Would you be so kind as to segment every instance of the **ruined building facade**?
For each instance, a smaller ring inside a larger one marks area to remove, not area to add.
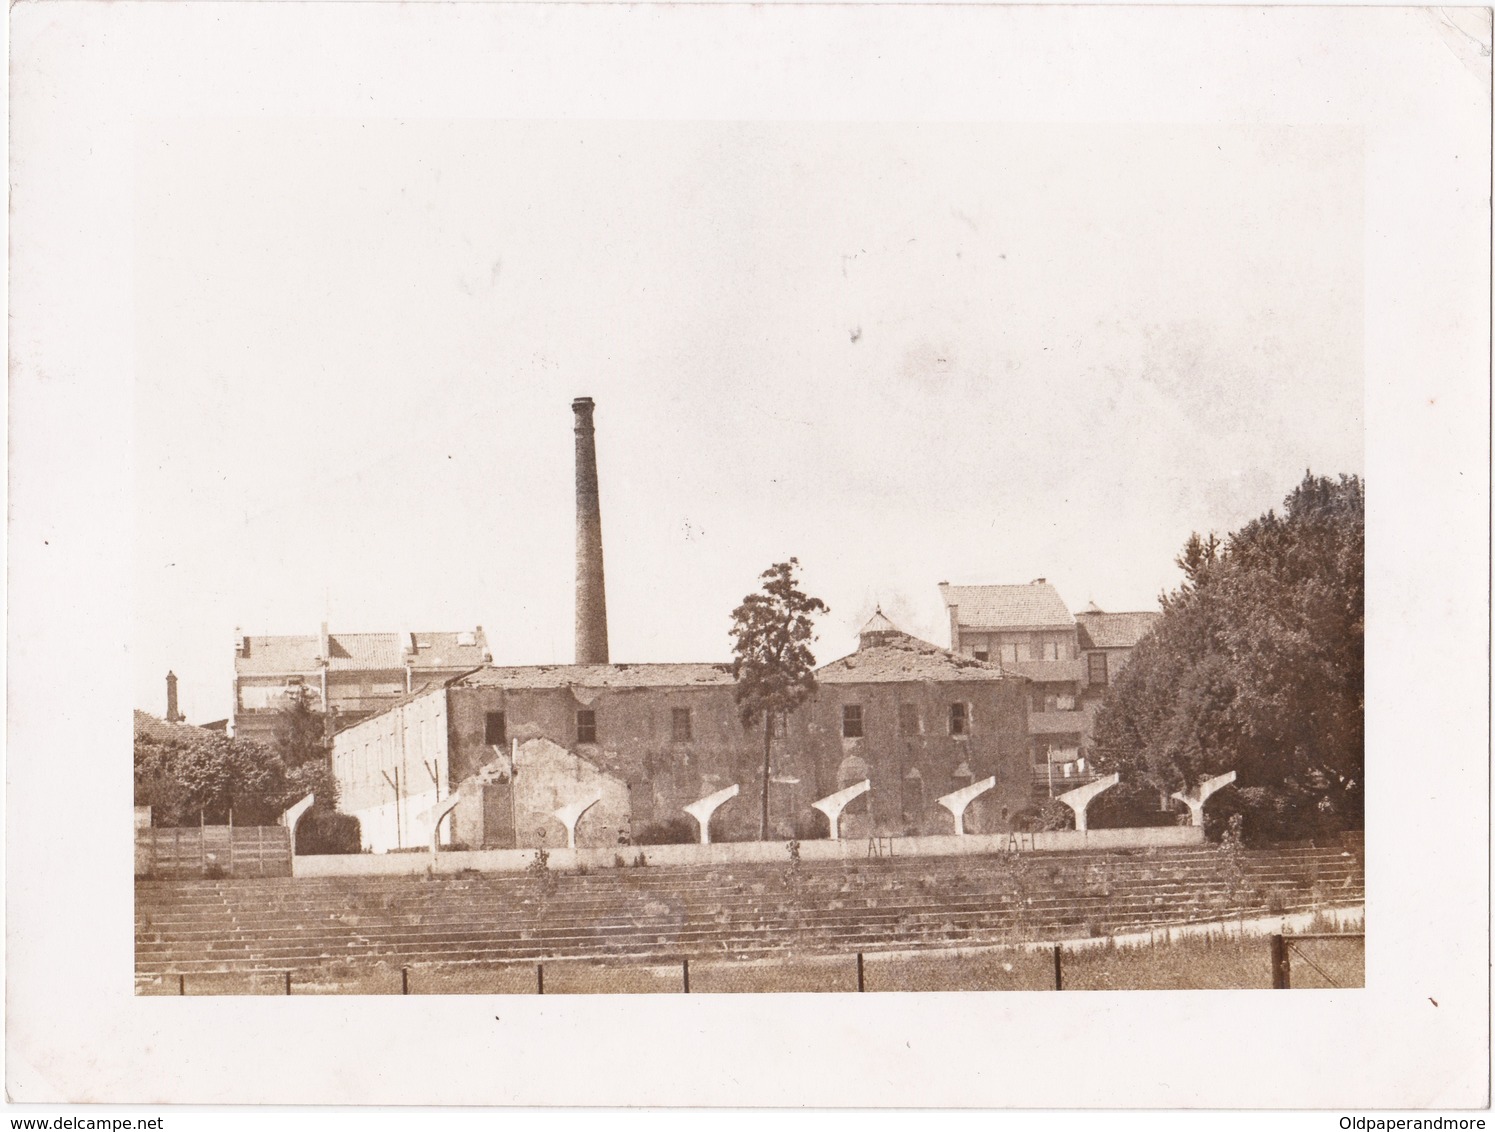
[[[440,842],[477,849],[566,845],[566,829],[554,812],[581,798],[599,795],[574,828],[578,847],[619,846],[696,828],[682,807],[735,783],[741,792],[711,819],[712,840],[757,839],[762,781],[762,728],[739,719],[729,666],[716,664],[609,664],[482,668],[412,697],[334,736],[333,764],[341,790],[340,808],[360,818],[366,848],[384,850],[428,844],[435,815],[458,794],[451,818],[441,823]],[[866,778],[872,788],[841,815],[840,836],[861,837],[954,832],[952,816],[936,799],[992,775],[997,785],[969,807],[964,820],[968,832],[1006,831],[1029,801],[1026,681],[992,664],[961,657],[888,627],[873,625],[863,633],[858,651],[819,669],[819,694],[773,729],[770,781],[770,839],[824,836],[829,829],[810,803]]]

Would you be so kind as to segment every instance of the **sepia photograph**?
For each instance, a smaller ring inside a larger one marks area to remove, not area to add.
[[[1361,147],[1350,132],[1320,128],[1005,129],[977,126],[547,123],[252,130],[196,124],[140,141],[137,322],[136,975],[140,993],[578,993],[1351,987],[1364,985],[1364,584]]]
[[[84,260],[47,259],[52,218],[92,213],[102,231],[95,333],[57,336],[97,364],[43,365],[45,334],[12,336],[12,439],[13,531],[34,532],[10,578],[39,597],[12,619],[12,671],[51,623],[93,602],[107,680],[86,705],[11,695],[11,768],[59,726],[86,764],[89,881],[112,955],[62,993],[97,987],[152,1063],[197,1034],[292,1036],[236,1075],[224,1062],[175,1081],[120,1054],[93,1089],[34,1053],[9,1063],[10,1088],[75,1099],[259,1103],[1193,1106],[1464,1103],[1482,1086],[1460,1058],[1488,1056],[1488,930],[1411,942],[1430,922],[1477,921],[1488,911],[1487,510],[1490,21],[1488,11],[644,6],[128,5],[51,23],[23,11],[16,50],[14,327],[41,327]],[[11,876],[9,1049],[48,1047],[31,939],[45,778],[11,778]],[[97,19],[134,101],[91,135],[29,87],[76,54],[56,36]],[[1287,1048],[1250,1055],[1291,1066],[1265,1083],[1204,1068],[1255,1025],[1364,1035],[1329,1055],[1357,1068],[1323,1079]],[[369,1020],[348,1049],[320,1049],[314,1034],[397,1009],[443,1041],[411,1057],[401,1082],[316,1078],[316,1065],[417,1041]],[[929,1065],[1011,1057],[1045,1071],[928,1078],[800,1054],[817,1024]],[[1432,1084],[1358,1053],[1389,998],[1417,1017]],[[637,1034],[700,1033],[687,1073],[635,1062]],[[472,1074],[490,1040],[528,1067],[574,1057],[589,1073]],[[1048,1059],[1132,1031],[1084,1086]],[[1179,1092],[1134,1068],[1165,1048],[1193,1067]],[[88,454],[76,469],[50,437],[75,410]],[[121,176],[58,180],[51,150]],[[724,1071],[739,1041],[765,1069],[746,1084]],[[576,89],[536,70],[564,44]],[[1072,90],[1054,68],[1086,59],[1102,68]],[[105,516],[90,525],[55,502],[72,491]],[[440,1064],[459,1086],[418,1085],[415,1066]],[[335,67],[308,56],[356,27]],[[80,564],[49,566],[53,538]],[[105,551],[68,544],[73,522]]]

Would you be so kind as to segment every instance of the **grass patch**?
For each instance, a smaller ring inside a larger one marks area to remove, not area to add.
[[[1064,990],[1199,990],[1264,989],[1271,986],[1269,936],[1242,936],[1217,931],[1150,940],[1065,947],[1062,954]],[[1054,986],[1053,950],[1015,946],[968,952],[866,953],[864,973],[867,992],[1052,991]],[[717,958],[690,961],[691,993],[855,993],[856,956],[851,954],[784,956],[746,961]],[[545,994],[679,994],[684,989],[679,961],[546,961]],[[1365,985],[1364,938],[1296,939],[1288,933],[1292,988],[1359,988]],[[425,965],[410,968],[410,994],[535,994],[538,987],[534,962],[489,967]],[[401,994],[400,967],[339,965],[292,973],[292,994]],[[277,973],[205,973],[186,976],[187,995],[284,995],[284,975]],[[1317,915],[1300,933],[1363,933],[1364,918],[1334,913]],[[136,980],[139,995],[178,995],[177,977]]]
[[[905,992],[932,991],[1032,991],[1053,990],[1053,966],[1051,952],[1006,949],[960,955],[931,955],[888,957],[869,955],[866,959],[866,983],[868,992],[892,991]]]
[[[667,965],[615,965],[574,961],[570,962],[546,962],[544,972],[546,994],[667,994],[682,992],[682,972],[679,964]],[[692,990],[696,989],[694,963],[692,969]]]

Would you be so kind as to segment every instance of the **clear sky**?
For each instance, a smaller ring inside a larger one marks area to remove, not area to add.
[[[876,603],[909,632],[948,643],[937,583],[1053,581],[1072,608],[1146,609],[1179,578],[1171,560],[1191,530],[1227,531],[1280,502],[1302,474],[1363,471],[1362,159],[1357,131],[1334,127],[880,125],[784,123],[338,121],[159,120],[141,127],[136,144],[135,702],[163,713],[165,670],[176,670],[188,719],[201,723],[230,713],[233,633],[312,633],[327,615],[335,631],[484,628],[499,664],[571,660],[574,526],[570,399],[595,398],[612,656],[615,661],[727,660],[729,612],[772,561],[799,556],[807,589],[830,603],[816,655],[841,656]]]

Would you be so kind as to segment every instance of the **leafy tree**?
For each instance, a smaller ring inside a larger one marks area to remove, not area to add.
[[[312,691],[304,686],[287,690],[273,724],[272,743],[286,769],[288,782],[295,794],[292,803],[309,794],[314,796],[314,803],[302,816],[295,831],[297,852],[302,854],[360,852],[360,826],[356,818],[337,812],[338,786],[328,755],[328,716],[313,707]]]
[[[289,767],[299,767],[316,760],[325,761],[327,753],[327,718],[324,713],[312,708],[309,688],[289,689],[284,696],[272,726],[272,741],[283,762]]]
[[[275,752],[252,742],[194,728],[180,728],[181,735],[156,736],[137,728],[134,753],[134,804],[152,806],[155,824],[166,826],[195,825],[205,817],[220,823],[232,813],[235,822],[246,825],[271,824],[287,806],[305,794],[298,776],[291,775]]]
[[[1163,615],[1122,671],[1095,721],[1096,764],[1166,795],[1233,768],[1238,776],[1233,798],[1222,793],[1218,812],[1241,812],[1249,834],[1283,839],[1363,824],[1364,491],[1358,476],[1314,477],[1310,472],[1286,499],[1282,515],[1270,511],[1224,539],[1191,535],[1177,561],[1185,576],[1179,589],[1161,599]]]
[[[152,806],[154,823],[163,826],[195,825],[205,818],[219,824],[231,815],[237,825],[273,824],[284,810],[308,794],[315,794],[313,824],[324,826],[342,836],[344,815],[335,815],[338,796],[336,780],[324,758],[314,755],[298,765],[288,765],[278,743],[270,746],[192,727],[156,728],[137,725],[134,748],[134,804]]]
[[[797,558],[775,564],[760,575],[761,591],[749,594],[733,612],[735,698],[744,727],[762,721],[764,750],[760,839],[768,838],[768,822],[771,744],[774,718],[787,716],[815,694],[814,657],[810,650],[814,615],[830,612],[822,600],[805,595],[799,588],[795,575]]]

